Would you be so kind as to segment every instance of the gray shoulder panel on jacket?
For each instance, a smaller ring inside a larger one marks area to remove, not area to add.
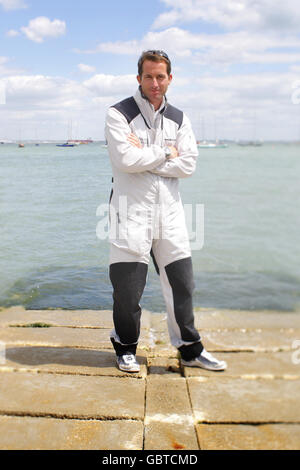
[[[133,97],[130,97],[112,106],[112,107],[116,109],[122,114],[123,114],[129,124],[134,118],[140,114],[140,110]]]
[[[169,104],[168,104],[166,109],[164,113],[164,117],[168,118],[168,119],[172,120],[178,124],[179,128],[181,127],[183,120],[183,112],[175,107]]]

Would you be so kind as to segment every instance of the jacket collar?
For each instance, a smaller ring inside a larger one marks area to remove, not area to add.
[[[154,107],[143,93],[140,86],[139,87],[137,91],[134,96],[134,98],[143,116],[150,125],[151,128],[155,127],[155,120],[157,119],[158,115],[162,115],[164,112],[167,106],[167,100],[165,95],[163,99],[162,103],[160,107],[156,112],[154,108]]]

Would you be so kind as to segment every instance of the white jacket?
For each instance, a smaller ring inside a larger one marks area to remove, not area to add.
[[[151,249],[152,239],[158,221],[163,221],[167,226],[171,210],[173,221],[175,213],[179,222],[178,227],[183,224],[182,230],[186,239],[186,231],[183,216],[183,211],[178,184],[178,178],[184,178],[194,174],[198,153],[196,141],[188,118],[183,112],[172,106],[164,99],[160,108],[157,112],[151,103],[142,96],[139,88],[134,97],[128,98],[113,106],[107,112],[105,132],[113,173],[113,194],[111,200],[111,206],[115,215],[118,227],[118,234],[111,233],[110,237],[112,245],[129,253],[138,257],[147,256]],[[176,159],[166,160],[163,148],[167,145],[172,145],[177,148],[179,155]],[[127,138],[130,133],[134,133],[140,140],[143,145],[141,149],[130,144]],[[162,211],[158,218],[157,207],[166,207],[167,213]],[[177,233],[179,244],[181,236]]]

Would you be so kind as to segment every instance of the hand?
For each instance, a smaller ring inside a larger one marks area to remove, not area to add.
[[[142,148],[143,147],[139,139],[136,135],[132,133],[128,135],[127,140],[134,146],[138,148]]]
[[[171,151],[171,153],[169,157],[167,158],[169,159],[173,159],[179,156],[178,151],[176,148],[177,147],[171,146],[169,146],[169,147]]]

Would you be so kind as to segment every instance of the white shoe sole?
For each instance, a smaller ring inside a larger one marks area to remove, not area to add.
[[[205,370],[214,371],[223,371],[227,369],[227,364],[224,362],[222,363],[218,366],[212,366],[201,364],[200,362],[192,361],[188,362],[188,361],[181,360],[181,364],[187,367],[194,367],[201,368]]]
[[[140,372],[140,367],[131,368],[127,368],[119,365],[118,362],[116,362],[118,369],[123,372],[127,372],[136,373]]]
[[[118,367],[120,371],[125,372],[132,373],[136,373],[140,372],[140,369],[137,369],[137,368],[133,370],[134,369],[126,369],[119,367]]]

